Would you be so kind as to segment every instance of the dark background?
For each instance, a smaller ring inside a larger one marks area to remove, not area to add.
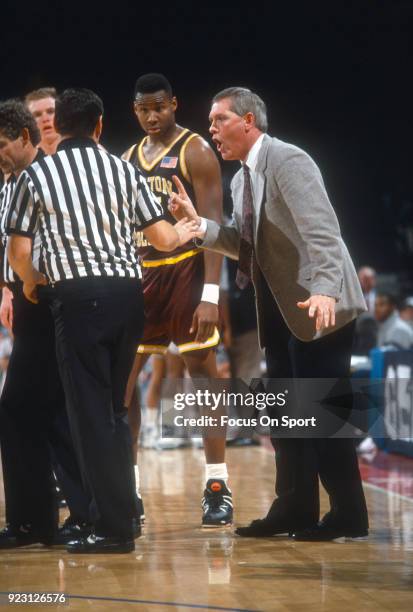
[[[21,95],[39,86],[54,85],[60,90],[68,86],[85,86],[95,90],[103,99],[105,106],[105,127],[102,142],[111,152],[120,153],[141,136],[132,112],[133,83],[140,74],[153,71],[163,72],[171,81],[179,102],[178,122],[207,136],[210,99],[219,89],[232,85],[247,85],[261,95],[267,103],[271,134],[301,146],[312,155],[320,166],[346,241],[357,265],[371,264],[381,273],[399,272],[407,291],[413,267],[413,205],[411,133],[412,96],[411,92],[412,66],[411,61],[413,1],[306,2],[272,3],[270,9],[251,4],[248,10],[238,3],[192,4],[190,9],[181,4],[137,3],[101,5],[85,1],[82,6],[63,3],[7,3],[1,7],[1,99]],[[234,170],[234,164],[223,164],[226,174]]]

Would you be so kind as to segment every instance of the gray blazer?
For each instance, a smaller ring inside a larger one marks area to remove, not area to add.
[[[253,268],[253,281],[255,288],[259,333],[261,347],[266,345],[262,323],[262,294],[258,265],[291,332],[301,340],[310,341],[342,327],[367,309],[356,272],[348,251],[342,239],[337,218],[328,198],[320,171],[311,157],[298,147],[265,135],[259,154],[254,180],[254,246],[256,258]],[[235,175],[231,184],[234,209],[231,225],[222,226],[208,219],[206,234],[201,246],[221,253],[233,259],[238,259],[240,233],[242,220],[243,174],[241,169]],[[336,327],[315,333],[315,320],[308,317],[308,310],[300,310],[295,304],[317,293],[336,298]]]

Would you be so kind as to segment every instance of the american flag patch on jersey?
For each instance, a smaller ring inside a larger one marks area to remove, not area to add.
[[[176,168],[177,166],[178,161],[178,157],[168,157],[168,156],[163,158],[160,167],[165,168]]]

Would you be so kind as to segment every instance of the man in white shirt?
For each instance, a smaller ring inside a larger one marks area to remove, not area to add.
[[[319,169],[311,158],[298,147],[267,136],[266,105],[257,95],[245,88],[234,87],[224,90],[214,97],[209,118],[212,138],[224,160],[241,160],[243,164],[231,183],[234,206],[232,223],[225,227],[198,217],[180,182],[175,180],[179,193],[171,196],[170,210],[178,217],[187,216],[199,222],[201,245],[238,260],[237,284],[242,288],[252,279],[255,289],[260,341],[266,352],[268,378],[319,378],[348,379],[355,318],[366,309],[357,274],[342,238],[335,213],[329,201]],[[343,537],[365,537],[368,532],[367,511],[353,442],[349,439],[280,438],[272,441],[276,450],[276,497],[266,517],[252,522],[250,526],[237,529],[236,534],[246,537],[263,537],[284,533],[293,533],[296,540],[323,541]],[[331,509],[319,524],[319,478],[329,494]],[[344,421],[348,412],[347,407],[342,410]]]
[[[358,269],[358,276],[363,293],[369,313],[374,314],[376,293],[376,271],[372,268],[368,266],[364,266]]]

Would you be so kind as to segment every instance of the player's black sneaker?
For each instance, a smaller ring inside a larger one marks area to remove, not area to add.
[[[208,527],[206,528],[227,526],[232,524],[233,516],[233,511],[232,494],[225,484],[224,480],[218,479],[208,479],[202,500],[203,515],[202,520],[202,527]]]

